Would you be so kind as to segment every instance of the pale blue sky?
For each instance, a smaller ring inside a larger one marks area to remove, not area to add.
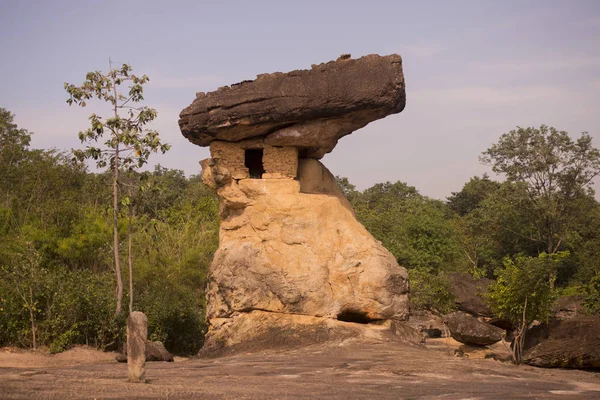
[[[209,156],[207,150],[191,144],[181,136],[177,124],[178,112],[193,100],[196,91],[212,91],[219,86],[253,78],[260,73],[307,68],[314,63],[328,61],[348,52],[357,57],[371,53],[402,55],[407,89],[406,111],[374,123],[342,139],[334,151],[322,160],[334,174],[346,176],[362,190],[376,182],[401,180],[415,186],[422,194],[441,199],[460,189],[469,178],[489,170],[478,163],[478,156],[503,134],[517,126],[551,125],[577,136],[584,130],[593,135],[595,147],[600,147],[600,1],[375,1],[148,1],[24,1],[1,0],[0,5],[0,106],[15,112],[18,125],[34,132],[33,147],[78,148],[77,132],[86,127],[90,109],[68,108],[62,82],[81,83],[89,70],[107,70],[108,58],[133,65],[135,72],[151,76],[146,91],[147,104],[157,109],[160,115],[154,126],[173,147],[169,154],[154,157],[155,162],[193,174],[199,172],[198,161]]]

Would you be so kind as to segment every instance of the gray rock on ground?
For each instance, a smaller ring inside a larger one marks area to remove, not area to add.
[[[172,354],[167,350],[162,342],[156,341],[152,342],[148,341],[146,344],[146,361],[153,362],[173,362],[174,360],[173,354]]]
[[[470,315],[460,312],[456,312],[445,316],[444,321],[447,325],[452,337],[456,340],[465,344],[483,346],[490,345],[499,342],[506,335],[504,330],[486,323],[480,321],[476,318]]]
[[[145,346],[146,360],[148,362],[174,362],[174,356],[167,350],[162,342],[158,341],[147,341]],[[115,357],[118,362],[127,362],[127,351],[125,346],[123,353],[119,354]]]
[[[465,273],[455,273],[449,274],[449,278],[451,285],[451,290],[455,297],[455,300],[458,310],[466,312],[476,316],[492,317],[492,313],[485,301],[482,294],[486,292],[487,288],[491,281],[487,278],[475,279],[472,275]]]

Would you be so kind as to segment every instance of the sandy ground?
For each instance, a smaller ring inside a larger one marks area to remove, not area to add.
[[[52,356],[42,353],[0,348],[0,399],[112,399],[121,398],[154,399],[158,398],[171,399],[187,398],[194,399],[477,399],[600,399],[600,373],[587,371],[544,369],[515,365],[490,359],[484,359],[486,352],[465,353],[469,356],[455,357],[456,344],[445,340],[429,341],[428,348],[397,343],[377,343],[361,341],[349,341],[339,344],[313,346],[302,349],[241,354],[212,359],[178,359],[173,363],[147,363],[147,384],[130,384],[125,381],[127,364],[115,363],[113,354],[80,347]]]

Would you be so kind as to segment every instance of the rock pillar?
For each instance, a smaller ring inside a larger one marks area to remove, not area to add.
[[[127,353],[128,375],[128,381],[136,383],[145,383],[146,345],[148,321],[144,313],[135,311],[128,316],[127,323]]]

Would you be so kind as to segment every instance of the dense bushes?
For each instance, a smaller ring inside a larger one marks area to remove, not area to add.
[[[103,349],[118,349],[123,342],[124,317],[116,318],[114,314],[115,300],[115,277],[111,267],[110,227],[107,213],[93,208],[84,208],[79,219],[74,221],[64,238],[51,229],[43,231],[26,225],[3,236],[0,251],[0,344],[33,347],[34,329],[36,344],[49,346],[52,352],[60,351],[73,344],[87,344]],[[205,329],[204,312],[204,291],[208,266],[218,242],[218,202],[207,190],[197,188],[201,183],[187,180],[181,198],[169,207],[162,219],[152,219],[144,215],[135,218],[133,222],[138,232],[134,237],[134,309],[146,312],[149,317],[149,334],[151,338],[163,341],[172,352],[189,354],[196,352],[202,344]]]
[[[30,133],[12,124],[12,114],[0,109],[0,295],[0,346],[13,345],[25,347],[48,346],[52,352],[61,351],[73,344],[86,344],[103,349],[118,349],[123,343],[125,315],[115,317],[115,275],[113,270],[110,179],[107,175],[90,173],[64,153],[29,149]],[[204,290],[208,266],[218,243],[218,203],[214,195],[204,187],[198,177],[186,178],[181,171],[159,167],[154,170],[130,177],[144,182],[148,190],[132,197],[134,201],[122,209],[125,217],[132,211],[133,236],[134,308],[149,313],[149,337],[164,341],[173,352],[193,353],[201,346],[205,329],[204,312]],[[127,218],[123,218],[119,228],[120,241],[127,241]],[[127,259],[126,246],[122,246],[122,260]]]
[[[38,252],[29,244],[25,244],[21,253],[3,254],[0,285],[0,345],[18,345],[26,347],[34,347],[34,340],[36,345],[48,345],[53,352],[60,351],[74,343],[88,344],[104,349],[116,348],[121,339],[120,324],[115,320],[113,311],[114,295],[114,276],[109,273],[96,273],[90,270],[70,270],[64,267],[44,267]]]
[[[79,220],[74,222],[69,236],[56,238],[49,234],[52,230],[45,231],[45,238],[40,237],[40,230],[24,227],[17,235],[4,235],[0,253],[0,345],[13,345],[33,347],[33,329],[38,345],[50,346],[51,352],[60,351],[73,344],[88,344],[103,349],[117,349],[123,342],[123,317],[119,319],[114,316],[115,298],[115,276],[111,269],[109,216],[93,209],[86,209]],[[207,269],[218,241],[217,200],[208,192],[186,187],[193,198],[183,196],[180,202],[171,205],[168,222],[140,217],[133,222],[141,230],[134,238],[134,308],[149,313],[149,337],[164,342],[173,352],[190,354],[197,351],[202,344],[205,329],[204,312],[204,291]]]
[[[437,274],[418,269],[409,270],[409,277],[411,288],[410,297],[411,305],[411,309],[427,309],[443,315],[452,312],[455,308],[455,297],[451,289],[450,281],[444,272]]]

